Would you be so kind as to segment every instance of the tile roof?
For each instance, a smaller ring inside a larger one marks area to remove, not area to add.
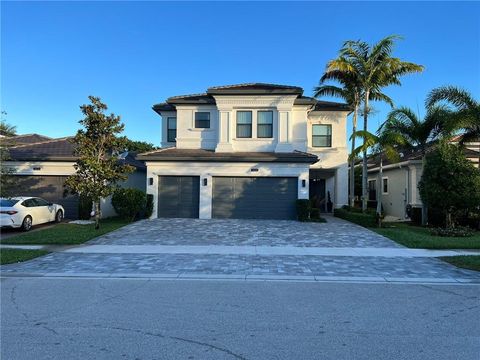
[[[296,163],[308,163],[312,164],[318,162],[318,157],[315,155],[298,151],[294,151],[289,153],[259,152],[216,152],[212,150],[198,149],[179,149],[173,147],[169,148],[165,148],[137,155],[137,159],[147,161],[180,161],[235,162],[273,162]]]
[[[6,136],[0,137],[0,142],[3,143],[9,142],[7,143],[14,145],[28,144],[35,143],[43,141],[51,140],[52,138],[42,135],[34,133],[30,134],[25,134],[8,137]]]

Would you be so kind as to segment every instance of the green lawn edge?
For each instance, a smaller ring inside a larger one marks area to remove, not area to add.
[[[460,256],[442,257],[438,258],[453,265],[462,268],[476,271],[480,272],[480,255],[462,255]]]
[[[80,244],[115,230],[128,224],[128,221],[118,218],[101,219],[100,229],[96,230],[95,231],[94,224],[83,225],[62,223],[49,228],[31,232],[24,233],[5,239],[0,240],[0,244],[31,245],[73,245]]]
[[[0,265],[4,265],[9,264],[22,262],[33,259],[37,257],[45,255],[50,252],[42,250],[12,249],[6,249],[2,248],[4,249],[0,249]]]

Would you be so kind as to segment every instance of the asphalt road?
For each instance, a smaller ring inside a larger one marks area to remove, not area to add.
[[[128,279],[91,279],[1,278],[1,359],[257,359],[410,359],[480,359],[480,285],[447,285],[313,283],[236,281],[200,281]]]

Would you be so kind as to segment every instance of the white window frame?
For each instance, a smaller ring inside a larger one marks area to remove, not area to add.
[[[389,180],[387,176],[383,177],[382,178],[382,182],[381,187],[382,185],[381,191],[382,189],[382,195],[388,195],[389,193]],[[385,193],[384,188],[385,188],[384,185],[384,180],[387,180],[387,190]]]

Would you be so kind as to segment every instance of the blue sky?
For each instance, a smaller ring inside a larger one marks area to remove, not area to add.
[[[40,133],[54,137],[74,135],[81,117],[79,106],[87,101],[87,95],[100,96],[112,112],[122,116],[126,135],[135,140],[143,140],[160,145],[160,117],[151,110],[152,105],[174,95],[203,92],[209,86],[249,82],[267,82],[302,86],[310,96],[328,60],[335,57],[344,40],[359,39],[374,42],[389,34],[398,34],[404,37],[394,53],[401,58],[424,65],[425,73],[404,78],[402,87],[390,87],[385,92],[392,97],[397,105],[406,105],[423,113],[423,102],[428,91],[437,86],[451,84],[462,86],[480,98],[480,4],[473,2],[260,2],[253,3],[223,2],[210,3],[124,2],[1,2],[1,76],[2,110],[7,111],[7,122],[17,126],[19,133]],[[376,113],[369,123],[373,132],[389,110],[385,104],[375,104]]]

